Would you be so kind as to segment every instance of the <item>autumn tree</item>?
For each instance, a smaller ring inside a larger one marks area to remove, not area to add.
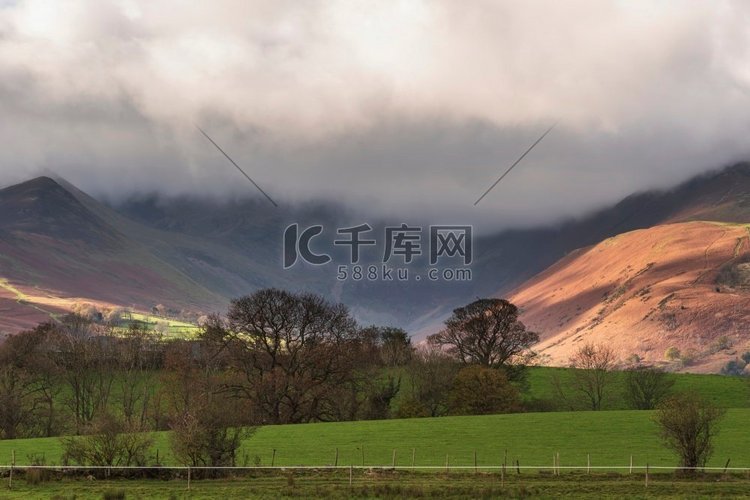
[[[713,441],[719,430],[719,424],[725,412],[700,396],[692,393],[684,393],[669,397],[658,407],[654,418],[660,429],[664,444],[680,458],[680,467],[684,468],[683,472],[690,474],[695,473],[696,468],[704,467],[713,452]]]
[[[504,371],[477,365],[471,365],[463,368],[457,375],[454,381],[449,400],[450,413],[456,415],[472,415],[506,413],[520,410],[521,404],[519,392],[509,381]]]
[[[466,306],[454,310],[452,316],[447,319],[443,330],[429,337],[431,343],[442,348],[465,364],[477,364],[488,367],[502,367],[509,368],[517,364],[524,364],[531,353],[529,348],[539,340],[538,334],[527,330],[522,322],[518,320],[519,309],[507,300],[491,298],[493,299],[479,299]]]

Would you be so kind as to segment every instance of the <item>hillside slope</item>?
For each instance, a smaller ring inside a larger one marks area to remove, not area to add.
[[[666,364],[665,350],[676,346],[682,354],[683,362],[673,367],[693,371],[718,371],[722,365],[750,348],[750,247],[747,225],[709,222],[686,222],[658,226],[626,233],[607,239],[596,245],[573,252],[521,286],[509,298],[523,309],[521,319],[532,329],[540,333],[542,341],[536,348],[554,365],[564,365],[579,346],[587,342],[603,343],[613,348],[622,361],[635,354],[649,363]]]
[[[67,189],[49,177],[41,177],[0,191],[0,331],[17,331],[70,310],[75,303],[86,302],[106,307],[117,305],[148,309],[160,302],[174,308],[200,309],[222,305],[222,297],[197,284],[192,278],[159,257],[83,204]]]

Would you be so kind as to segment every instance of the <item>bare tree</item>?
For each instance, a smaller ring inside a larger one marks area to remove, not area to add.
[[[611,381],[611,371],[614,367],[616,362],[614,351],[606,345],[600,344],[587,343],[579,348],[571,359],[571,367],[575,369],[573,376],[573,383],[576,390],[584,395],[592,410],[600,410],[605,396],[605,391]]]
[[[410,360],[414,349],[411,343],[411,339],[406,331],[400,328],[390,327],[370,326],[362,330],[363,341],[371,343],[379,362],[386,366],[402,366],[407,364]]]
[[[719,429],[719,423],[726,412],[722,409],[718,408],[700,396],[690,393],[685,393],[673,396],[664,401],[659,407],[654,418],[660,428],[662,438],[666,446],[674,452],[680,459],[680,465],[686,474],[693,474],[697,468],[704,467],[713,450],[713,440]]]
[[[223,354],[216,344],[202,340],[198,342],[184,342],[173,344],[168,350],[165,363],[166,369],[162,382],[168,400],[170,420],[170,444],[177,461],[190,466],[236,466],[236,455],[243,439],[250,435],[254,428],[249,426],[254,420],[252,409],[247,400],[235,398],[227,388],[230,384],[231,371],[227,369]]]
[[[161,351],[153,335],[143,326],[132,324],[125,333],[116,339],[116,357],[118,376],[115,380],[113,395],[113,403],[117,404],[128,426],[146,428],[150,407],[154,392],[153,388],[156,370],[160,364]]]
[[[629,369],[625,373],[625,396],[631,407],[635,409],[648,410],[656,408],[661,401],[670,393],[674,382],[666,372],[658,368],[647,366],[640,366]]]
[[[518,308],[505,299],[480,299],[468,305],[454,310],[452,316],[446,320],[444,329],[428,338],[433,345],[447,348],[448,352],[464,363],[469,364],[478,364],[489,367],[509,366],[515,363],[525,363],[529,355],[531,346],[539,340],[538,334],[526,330],[525,326],[518,319]]]
[[[331,304],[321,297],[313,294],[295,294],[275,289],[267,289],[233,301],[228,312],[228,323],[226,327],[216,320],[204,328],[207,336],[222,342],[229,354],[229,359],[234,371],[243,375],[243,380],[232,386],[236,395],[250,400],[255,408],[271,423],[290,423],[333,419],[335,413],[337,388],[348,381],[355,368],[350,351],[357,346],[360,332],[346,307],[340,304]]]
[[[407,371],[410,382],[410,393],[399,409],[399,417],[436,416],[441,416],[448,413],[450,391],[460,366],[455,360],[440,349],[431,346],[427,346],[415,351],[412,361],[408,366]]]
[[[80,432],[93,421],[97,413],[106,409],[113,387],[116,375],[115,339],[107,329],[99,329],[84,318],[70,314],[52,333],[51,338],[50,352],[54,357],[54,361],[60,373],[61,381],[66,387],[64,402],[73,413],[76,433]]]

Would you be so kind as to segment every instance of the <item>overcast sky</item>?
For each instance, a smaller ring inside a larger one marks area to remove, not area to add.
[[[253,187],[195,130],[199,124],[278,201],[333,199],[356,205],[361,210],[406,219],[424,214],[447,221],[521,225],[546,222],[599,207],[640,189],[670,185],[699,172],[750,156],[750,8],[745,1],[624,1],[584,0],[452,1],[180,1],[17,1],[0,0],[0,184],[4,185],[53,171],[93,194],[116,197],[144,190],[171,194],[205,192],[215,195],[256,195]],[[477,208],[472,202],[554,121],[558,125]]]

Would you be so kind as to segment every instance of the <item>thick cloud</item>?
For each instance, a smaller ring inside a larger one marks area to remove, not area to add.
[[[255,192],[194,128],[198,123],[278,200],[334,198],[367,210],[402,218],[428,214],[443,221],[491,223],[497,225],[538,223],[581,213],[640,189],[674,183],[700,171],[750,156],[750,8],[740,0],[707,2],[570,0],[566,2],[527,0],[496,2],[360,2],[352,0],[307,2],[77,0],[67,2],[32,0],[0,3],[0,184],[8,184],[50,169],[91,192],[120,197],[135,191],[156,190],[169,194],[189,192],[234,195]],[[559,126],[476,208],[472,202],[554,121]]]

